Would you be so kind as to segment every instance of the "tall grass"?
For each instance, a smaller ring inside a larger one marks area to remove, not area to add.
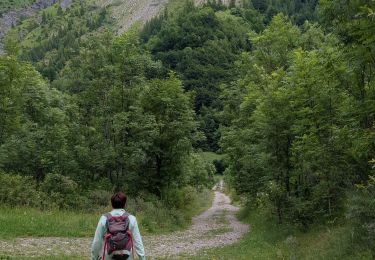
[[[223,155],[212,152],[202,152],[200,153],[199,153],[202,158],[206,161],[211,163],[216,160],[219,161],[222,159],[223,159]]]
[[[212,203],[213,193],[209,190],[205,189],[199,192],[194,190],[189,192],[188,198],[184,200],[178,207],[174,207],[166,206],[164,201],[145,202],[145,201],[139,199],[129,204],[129,207],[134,209],[129,209],[130,212],[134,212],[140,225],[141,233],[165,233],[183,229],[190,225],[192,217],[200,213],[210,207]],[[132,206],[136,204],[136,207]]]
[[[31,236],[36,237],[89,237],[93,236],[98,221],[101,215],[109,211],[111,206],[93,211],[91,213],[79,211],[64,211],[55,209],[46,211],[28,207],[14,207],[2,206],[0,209],[0,239],[6,239]],[[142,234],[159,233],[164,233],[181,229],[187,227],[190,223],[192,216],[197,214],[211,205],[212,197],[212,193],[206,189],[201,192],[193,194],[190,203],[180,208],[170,208],[163,202],[159,200],[151,201],[146,201],[143,199],[129,199],[127,210],[137,218]]]
[[[91,214],[87,213],[63,211],[57,210],[43,211],[27,207],[19,207],[15,208],[5,207],[0,207],[0,238],[6,239],[23,236],[31,236],[40,237],[47,236],[70,237],[78,237],[93,236],[100,213],[94,213]]]

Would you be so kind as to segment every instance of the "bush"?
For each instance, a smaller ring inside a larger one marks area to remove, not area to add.
[[[164,231],[168,231],[176,229],[178,227],[184,226],[186,222],[183,215],[181,211],[173,208],[166,208],[162,201],[155,202],[145,202],[143,211],[138,214],[137,216],[140,220],[141,225],[145,230],[149,232]]]
[[[355,239],[357,240],[357,244],[367,248],[371,250],[375,257],[375,243],[374,245],[375,237],[375,176],[370,176],[367,185],[358,185],[356,191],[350,196],[347,216],[353,225],[355,230],[354,235]]]
[[[90,203],[90,205],[105,207],[110,205],[110,200],[112,193],[108,191],[104,190],[91,190],[93,191],[89,191],[87,195]]]
[[[165,190],[163,193],[163,200],[167,207],[169,208],[173,208],[182,209],[190,207],[197,199],[197,190],[192,187],[188,186],[187,187],[172,189]]]
[[[210,188],[214,185],[214,181],[215,167],[213,163],[207,162],[198,154],[192,154],[189,158],[185,164],[185,170],[187,178],[187,184],[194,187],[200,191],[204,188]]]
[[[127,208],[126,210],[132,214],[136,215],[141,228],[145,231],[150,233],[171,231],[185,227],[190,223],[191,217],[199,213],[203,209],[210,205],[211,201],[210,197],[212,194],[210,190],[205,189],[199,193],[194,187],[183,187],[179,189],[171,189],[163,191],[163,198],[162,200],[151,194],[142,194],[143,197],[132,198],[128,198]]]
[[[39,194],[36,190],[36,184],[34,180],[30,177],[26,176],[6,174],[4,173],[0,173],[0,203],[4,205],[15,206],[38,206],[40,203],[40,198]]]
[[[69,177],[58,174],[51,174],[53,173],[47,175],[41,185],[41,189],[43,197],[43,204],[44,208],[55,208],[64,209],[75,208],[73,209],[81,208],[85,208],[89,203],[87,198],[80,196],[77,183],[69,178]]]

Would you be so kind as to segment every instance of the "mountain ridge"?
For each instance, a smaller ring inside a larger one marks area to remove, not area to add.
[[[88,0],[85,2],[92,2],[99,7],[108,9],[111,13],[111,17],[114,21],[115,31],[120,34],[128,30],[133,25],[137,23],[142,25],[154,17],[161,13],[168,4],[180,4],[181,0],[92,0],[94,1]],[[0,19],[0,54],[3,53],[3,42],[7,34],[12,28],[20,23],[24,19],[36,15],[38,12],[58,3],[63,10],[67,8],[74,0],[35,0],[29,5],[25,7],[17,9],[13,9],[4,13]],[[196,5],[204,4],[207,0],[194,0]],[[223,3],[229,5],[232,0],[224,0]]]

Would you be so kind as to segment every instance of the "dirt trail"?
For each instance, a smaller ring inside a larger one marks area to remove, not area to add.
[[[143,237],[146,255],[150,257],[172,257],[180,254],[189,255],[195,255],[199,250],[227,245],[235,242],[244,234],[248,231],[249,226],[241,223],[236,219],[235,214],[239,209],[231,204],[228,196],[216,190],[212,207],[207,210],[203,213],[193,218],[192,225],[188,230],[176,232],[165,235],[152,235]],[[10,241],[0,240],[0,255],[23,256],[37,256],[52,255],[81,256],[88,259],[89,255],[89,250],[92,238],[20,238]]]

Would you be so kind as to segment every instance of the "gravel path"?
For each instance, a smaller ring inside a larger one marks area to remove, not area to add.
[[[224,246],[235,242],[248,231],[249,226],[241,223],[236,219],[235,214],[239,209],[231,205],[229,197],[219,191],[215,191],[213,206],[200,215],[193,218],[192,225],[188,230],[176,232],[165,235],[160,235],[144,236],[143,240],[147,256],[157,257],[176,258],[176,255],[182,254],[187,255],[195,255],[200,249],[204,249]],[[16,240],[8,241],[0,240],[0,255],[23,256],[63,255],[70,256],[80,256],[84,259],[89,257],[89,251],[91,238],[49,238],[17,238]]]

